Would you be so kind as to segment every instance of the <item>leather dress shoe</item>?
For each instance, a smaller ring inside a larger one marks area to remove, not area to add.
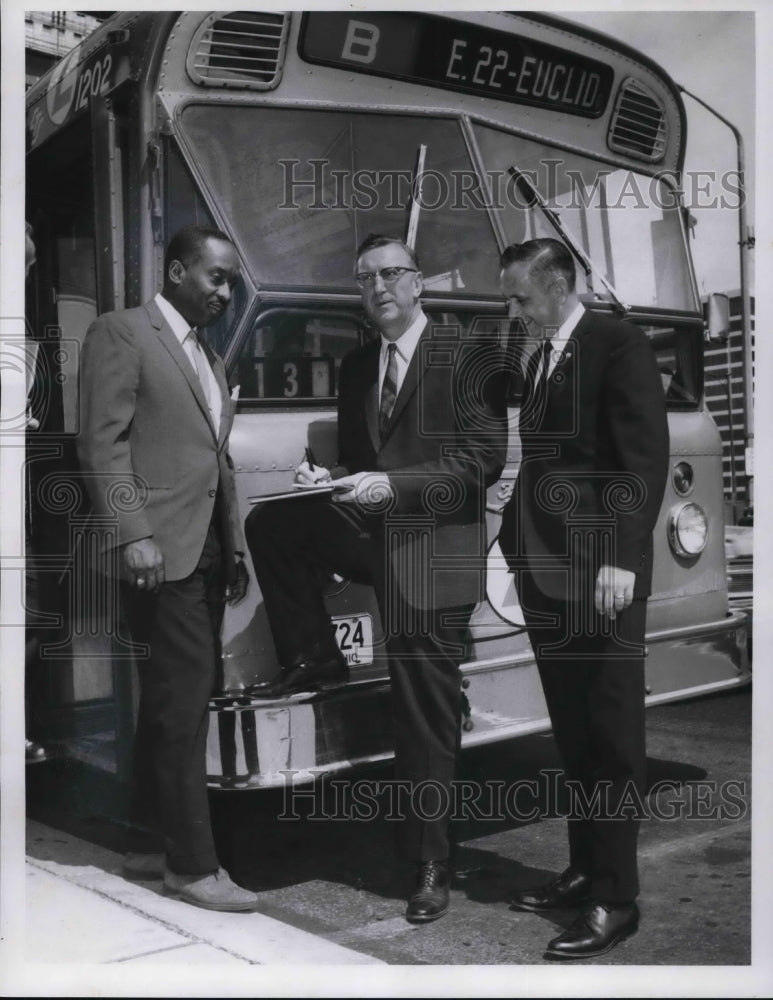
[[[405,915],[408,922],[415,923],[423,923],[437,919],[446,914],[449,908],[450,868],[446,861],[431,860],[420,865],[417,876],[417,889],[409,899]]]
[[[207,909],[228,912],[249,912],[256,908],[258,901],[258,895],[235,884],[223,868],[219,868],[216,872],[201,875],[179,874],[165,870],[163,890],[165,895]]]
[[[349,681],[349,668],[342,655],[323,658],[300,660],[282,671],[279,675],[267,683],[253,685],[247,688],[245,693],[251,697],[277,699],[301,692],[323,691],[338,687]]]
[[[512,909],[530,912],[541,912],[563,907],[570,907],[584,902],[587,898],[591,881],[590,877],[569,867],[553,881],[536,889],[515,892],[510,895],[510,904]]]
[[[142,853],[128,852],[124,857],[121,871],[122,877],[128,880],[136,881],[162,879],[166,869],[164,853]]]
[[[548,943],[545,954],[546,958],[561,959],[578,959],[595,957],[604,954],[614,948],[617,944],[637,931],[639,920],[639,910],[636,903],[620,904],[596,903],[589,904],[576,920],[564,931]]]

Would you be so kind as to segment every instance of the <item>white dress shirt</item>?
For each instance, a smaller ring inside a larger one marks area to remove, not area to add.
[[[559,328],[551,340],[551,351],[548,370],[548,378],[552,374],[560,357],[566,346],[574,330],[584,315],[585,310],[582,303],[578,302],[576,307]],[[536,376],[538,381],[542,366],[541,362]]]
[[[186,354],[198,379],[200,367],[207,374],[208,385],[203,387],[209,406],[210,419],[217,433],[219,429],[222,407],[221,391],[206,355],[199,344],[197,335],[191,336],[192,329],[196,332],[172,304],[159,293],[153,298]],[[197,353],[200,357],[197,365]]]
[[[397,367],[396,397],[399,393],[408,368],[419,341],[420,337],[427,322],[427,316],[420,310],[416,318],[396,341],[389,341],[381,334],[381,347],[379,359],[379,380],[378,387],[380,399],[388,361],[388,347],[390,343],[394,343],[396,347],[395,355]]]

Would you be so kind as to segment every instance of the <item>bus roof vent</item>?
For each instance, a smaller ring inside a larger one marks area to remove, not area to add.
[[[665,110],[656,94],[639,81],[629,77],[623,83],[618,94],[608,134],[609,148],[649,162],[658,162],[665,154],[667,135]]]
[[[205,86],[263,90],[273,89],[279,84],[284,59],[290,18],[289,14],[252,11],[210,13],[195,34],[188,53],[187,72],[194,82]]]

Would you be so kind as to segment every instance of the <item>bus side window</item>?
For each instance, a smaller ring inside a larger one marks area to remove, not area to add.
[[[697,368],[696,356],[701,351],[700,332],[670,326],[659,328],[652,326],[647,328],[656,356],[667,404],[678,408],[696,406],[700,395],[700,378]]]
[[[174,140],[167,137],[165,141],[166,156],[164,216],[166,220],[166,232],[171,234],[184,226],[192,224],[210,227],[215,226],[215,221],[193,179]],[[204,336],[208,345],[221,356],[225,354],[235,327],[248,301],[248,295],[243,278],[240,278],[233,291],[232,298],[224,313],[204,329]]]
[[[336,399],[340,366],[343,357],[360,343],[360,320],[355,314],[300,308],[270,308],[260,315],[255,326],[246,339],[238,360],[238,374],[241,400],[269,401],[273,403],[302,401],[317,402]]]
[[[675,375],[674,369],[662,365],[659,367],[664,394],[667,396]]]

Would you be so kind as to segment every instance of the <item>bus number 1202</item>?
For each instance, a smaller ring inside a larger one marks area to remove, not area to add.
[[[76,110],[85,109],[90,98],[108,93],[111,88],[110,73],[112,66],[112,54],[107,54],[103,59],[86,68],[79,79],[75,105]]]

